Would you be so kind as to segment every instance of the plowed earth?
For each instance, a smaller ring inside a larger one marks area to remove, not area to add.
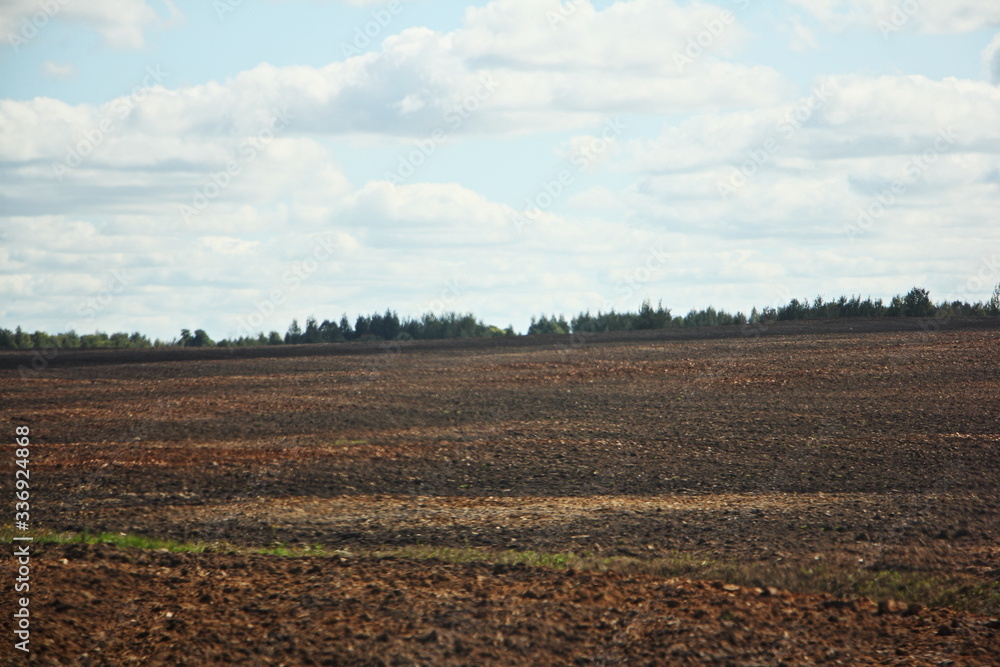
[[[660,340],[548,339],[514,345],[299,346],[267,356],[208,352],[114,355],[61,353],[29,374],[17,371],[31,356],[0,356],[5,432],[26,424],[32,431],[32,521],[48,531],[128,532],[152,537],[253,546],[319,544],[345,556],[289,558],[212,553],[185,555],[76,545],[35,545],[31,660],[41,664],[686,664],[1000,664],[997,624],[989,619],[938,608],[878,609],[876,603],[676,579],[350,555],[411,546],[530,550],[651,559],[679,555],[793,567],[814,563],[935,575],[961,573],[985,582],[1000,581],[1000,330],[985,322],[920,331],[796,331],[775,325],[763,335]],[[4,610],[10,609],[11,568],[4,568]],[[2,493],[10,493],[13,463],[10,455]],[[2,640],[0,658],[12,659],[12,641]],[[2,630],[10,638],[10,613],[4,611]]]
[[[46,591],[39,596],[37,657],[70,665],[72,656],[81,664],[193,665],[234,664],[420,665],[504,665],[833,664],[987,664],[1000,650],[1000,636],[977,618],[944,609],[880,615],[875,604],[707,582],[472,564],[453,564],[390,559],[280,558],[257,556],[151,554],[100,547],[47,547],[39,575]]]

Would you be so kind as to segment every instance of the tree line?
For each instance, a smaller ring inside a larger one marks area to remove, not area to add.
[[[618,312],[614,310],[592,314],[588,311],[577,315],[568,322],[563,316],[543,316],[537,320],[533,317],[527,332],[529,335],[538,334],[583,333],[662,329],[676,327],[718,326],[748,323],[748,318],[741,313],[731,314],[711,307],[701,310],[692,310],[685,316],[673,316],[670,309],[664,307],[661,301],[655,309],[647,299],[637,312]]]
[[[28,333],[19,326],[14,330],[0,328],[0,349],[12,350],[17,349],[94,349],[123,348],[148,348],[154,346],[147,337],[138,332],[130,333],[120,332],[111,334],[96,332],[92,334],[78,334],[73,331],[56,334],[50,334],[40,331]]]
[[[505,329],[485,324],[470,313],[447,313],[441,314],[427,313],[418,318],[400,318],[396,312],[388,309],[383,313],[374,313],[370,315],[358,315],[353,326],[345,313],[339,321],[325,320],[320,324],[315,317],[307,317],[304,328],[294,319],[284,335],[274,330],[267,335],[261,333],[254,337],[244,337],[221,341],[218,345],[262,345],[332,343],[369,341],[439,339],[475,337],[512,336],[517,335],[511,325]]]
[[[203,329],[182,329],[179,337],[170,341],[151,341],[141,333],[79,334],[72,331],[53,335],[38,331],[29,334],[18,327],[13,331],[0,328],[0,349],[36,349],[65,348],[70,349],[279,345],[506,336],[518,335],[511,325],[504,329],[484,323],[470,313],[427,313],[417,318],[400,318],[396,312],[388,309],[384,312],[356,316],[353,326],[345,313],[339,320],[319,320],[310,316],[303,327],[294,319],[284,335],[277,331],[215,342]],[[915,287],[906,294],[895,296],[887,303],[880,299],[842,296],[826,302],[820,295],[811,301],[794,298],[783,306],[754,308],[748,316],[741,312],[731,313],[710,307],[700,310],[693,309],[683,316],[674,316],[661,302],[654,308],[649,300],[644,301],[636,312],[583,312],[567,321],[564,315],[533,317],[526,335],[586,333],[690,327],[763,324],[778,321],[814,319],[918,317],[1000,316],[1000,287],[999,283],[988,302],[943,301],[935,304],[926,289]]]
[[[826,302],[821,295],[811,301],[794,298],[784,305],[776,307],[753,308],[749,316],[741,312],[731,313],[711,307],[700,310],[693,309],[683,316],[675,316],[660,303],[655,309],[647,299],[637,312],[615,312],[581,313],[568,322],[564,316],[544,316],[532,319],[527,334],[557,334],[659,329],[675,327],[693,327],[759,324],[780,321],[814,319],[909,317],[1000,316],[1000,284],[989,301],[971,303],[958,300],[934,304],[927,289],[915,287],[906,294],[894,296],[887,304],[881,299],[842,296]]]

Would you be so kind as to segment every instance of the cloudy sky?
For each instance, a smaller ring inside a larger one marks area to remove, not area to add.
[[[524,330],[532,314],[636,308],[646,296],[682,313],[710,305],[735,311],[819,295],[859,294],[885,298],[921,284],[937,299],[987,300],[1000,276],[1000,8],[996,0],[617,0],[411,0],[0,0],[0,326],[53,331],[135,330],[169,340],[183,328],[204,328],[215,338],[287,328],[292,318],[331,318],[391,308],[406,316],[431,311],[471,311],[490,323]]]

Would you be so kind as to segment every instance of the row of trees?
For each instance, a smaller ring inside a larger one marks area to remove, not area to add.
[[[102,332],[91,334],[78,334],[74,331],[56,334],[51,334],[40,331],[29,333],[18,327],[14,330],[0,328],[0,349],[12,350],[21,349],[96,349],[119,348],[147,348],[153,346],[147,337],[137,332],[130,334],[123,332],[109,334]]]
[[[325,343],[364,341],[510,336],[517,335],[511,325],[505,329],[485,324],[470,314],[451,313],[439,314],[427,313],[416,319],[401,319],[392,309],[381,313],[358,316],[352,326],[345,313],[338,321],[324,320],[321,324],[313,317],[307,318],[304,329],[295,319],[284,335],[277,332],[214,342],[203,329],[183,329],[179,338],[169,342],[151,341],[139,333],[92,334],[80,335],[73,332],[52,335],[38,331],[31,335],[19,327],[15,330],[0,329],[0,349],[93,348],[141,348],[153,346],[238,346]],[[741,325],[793,320],[856,317],[921,317],[1000,316],[1000,283],[989,302],[943,301],[935,305],[926,289],[915,287],[905,295],[894,296],[887,305],[882,299],[843,296],[828,302],[818,295],[813,301],[793,299],[787,304],[777,307],[754,308],[749,316],[714,309],[692,310],[684,316],[675,316],[660,302],[655,309],[647,299],[636,312],[581,313],[568,321],[563,315],[533,318],[526,334],[558,334],[660,329],[674,327]]]
[[[592,315],[588,312],[579,315],[567,323],[563,317],[543,317],[539,320],[533,319],[528,333],[568,333],[657,329],[675,327],[742,325],[794,320],[815,319],[901,317],[917,317],[1000,316],[1000,284],[989,301],[970,303],[957,300],[935,304],[926,289],[915,287],[905,295],[895,295],[887,305],[880,299],[842,296],[832,301],[826,301],[819,295],[811,302],[793,298],[788,304],[777,307],[754,308],[749,317],[740,312],[733,314],[710,307],[702,310],[691,310],[685,317],[674,316],[660,304],[655,310],[647,300],[636,313],[619,313],[614,311]]]
[[[537,320],[533,317],[527,332],[529,335],[538,334],[559,334],[570,333],[661,329],[673,326],[687,326],[725,324],[732,323],[732,317],[724,314],[726,319],[721,320],[718,312],[711,308],[704,311],[693,311],[684,318],[674,318],[669,309],[664,307],[661,301],[655,309],[647,299],[642,304],[638,312],[619,312],[612,310],[606,313],[602,312],[592,315],[589,311],[579,314],[569,322],[562,316],[543,316]]]
[[[869,297],[862,301],[859,296],[846,297],[842,296],[837,300],[825,302],[818,295],[810,306],[809,300],[801,301],[793,299],[786,305],[776,309],[766,309],[758,316],[763,320],[829,319],[845,317],[919,317],[952,316],[979,316],[1000,315],[1000,285],[998,285],[990,301],[971,303],[959,301],[933,303],[927,290],[915,287],[904,296],[895,295],[887,305],[880,299],[873,300]]]
[[[793,299],[783,306],[753,309],[749,317],[739,312],[732,314],[709,307],[703,310],[693,310],[683,317],[672,317],[662,303],[655,309],[646,300],[637,313],[618,313],[614,311],[592,315],[588,312],[577,315],[568,325],[564,318],[544,317],[537,321],[532,319],[528,333],[572,333],[602,331],[624,331],[644,329],[665,329],[669,327],[700,327],[796,320],[836,319],[842,317],[937,317],[1000,316],[1000,285],[996,286],[992,298],[986,302],[944,301],[934,304],[927,290],[916,286],[904,296],[895,295],[887,305],[880,299],[843,296],[827,302],[819,295],[813,301]]]
[[[324,320],[321,324],[313,317],[307,318],[304,328],[294,319],[284,336],[275,330],[266,336],[262,333],[255,337],[245,337],[221,341],[219,345],[241,346],[267,344],[271,345],[290,344],[331,343],[361,341],[440,339],[516,335],[512,326],[504,329],[485,324],[470,314],[448,313],[441,314],[427,313],[416,319],[411,318],[401,319],[396,312],[388,310],[384,312],[358,316],[352,326],[346,314],[338,321]]]
[[[674,327],[696,327],[736,325],[807,319],[829,319],[853,317],[894,317],[979,316],[1000,315],[1000,284],[989,302],[970,303],[958,301],[934,303],[926,289],[915,287],[905,295],[895,295],[887,305],[880,299],[843,296],[827,302],[819,295],[813,301],[793,299],[787,304],[777,307],[754,308],[749,316],[739,312],[733,314],[710,307],[700,310],[692,310],[683,316],[672,316],[671,312],[660,303],[655,309],[647,299],[637,312],[599,312],[595,315],[589,312],[581,313],[568,322],[563,316],[543,316],[538,319],[532,318],[527,334],[555,334],[660,329]]]

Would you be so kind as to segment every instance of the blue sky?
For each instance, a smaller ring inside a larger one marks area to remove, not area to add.
[[[0,14],[0,326],[56,331],[135,330],[169,340],[183,328],[203,327],[215,338],[287,328],[292,318],[330,318],[392,308],[404,316],[443,310],[472,311],[490,323],[524,329],[532,315],[635,308],[648,296],[680,313],[710,305],[736,311],[820,295],[859,294],[886,297],[922,284],[938,299],[987,300],[1000,278],[1000,5],[983,0],[937,3],[884,0],[676,1],[495,0],[491,2],[275,1],[6,0]]]

